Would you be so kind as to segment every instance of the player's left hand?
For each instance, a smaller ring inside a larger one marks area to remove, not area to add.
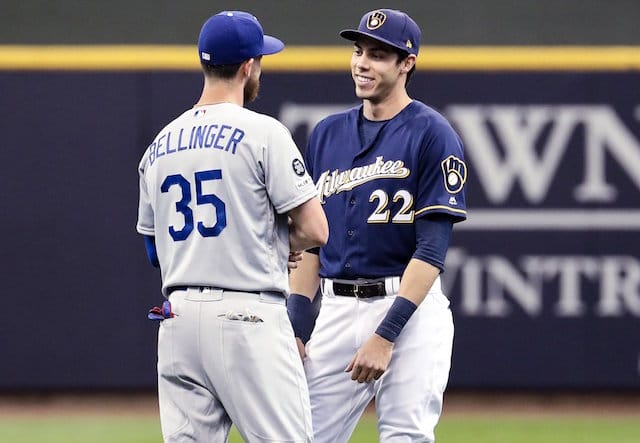
[[[289,272],[294,269],[297,269],[298,265],[298,262],[302,260],[302,251],[290,251],[290,253],[288,259],[288,264],[287,262]]]
[[[304,360],[306,357],[306,351],[305,346],[302,342],[302,340],[298,337],[296,337],[296,343],[301,360]]]
[[[392,355],[393,343],[374,333],[358,350],[347,367],[345,368],[345,372],[352,372],[351,379],[361,383],[369,383],[380,378],[386,370],[389,364]]]

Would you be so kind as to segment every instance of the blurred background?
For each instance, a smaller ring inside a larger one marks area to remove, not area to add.
[[[389,5],[408,12],[424,29],[418,71],[408,87],[412,96],[436,108],[451,120],[465,143],[469,171],[467,185],[469,220],[456,226],[443,280],[452,304],[457,329],[449,391],[586,392],[640,393],[640,32],[640,2],[634,0],[502,1],[400,1],[384,4],[361,1],[121,1],[102,2],[25,0],[3,4],[0,22],[0,160],[1,192],[0,231],[5,233],[0,250],[4,300],[0,325],[0,393],[95,392],[154,392],[157,324],[147,321],[147,310],[161,301],[159,272],[148,264],[142,239],[135,231],[138,195],[137,163],[159,129],[198,100],[202,82],[196,59],[196,40],[203,20],[223,9],[242,9],[256,14],[267,33],[283,38],[289,49],[265,61],[260,98],[249,107],[283,120],[302,148],[313,124],[326,114],[356,103],[348,67],[350,44],[337,36],[340,29],[356,26],[365,11]]]

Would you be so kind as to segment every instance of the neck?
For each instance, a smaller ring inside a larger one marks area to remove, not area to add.
[[[363,113],[366,118],[373,121],[384,120],[389,120],[399,113],[408,105],[413,101],[404,90],[399,94],[391,95],[379,101],[374,101],[365,99],[363,103]]]
[[[197,103],[194,105],[195,107],[223,103],[231,103],[240,106],[244,106],[244,96],[243,85],[237,83],[233,81],[213,81],[205,78],[205,84],[201,95]]]

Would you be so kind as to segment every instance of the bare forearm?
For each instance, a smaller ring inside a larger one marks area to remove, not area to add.
[[[441,272],[438,268],[426,262],[416,259],[411,259],[402,277],[399,290],[399,295],[411,301],[417,306],[425,299],[431,287]]]
[[[302,251],[311,248],[325,245],[328,239],[328,224],[323,210],[317,197],[314,197],[301,205],[293,209],[289,213],[289,239],[291,250],[296,251]]]
[[[292,270],[289,276],[290,290],[292,293],[296,293],[307,296],[309,299],[313,300],[319,286],[320,278],[318,274],[319,268],[319,256],[307,252],[303,252],[302,259],[298,264],[298,267],[294,270]]]
[[[373,337],[370,339],[372,347],[376,343],[375,347],[379,348],[384,343],[376,339],[376,335],[380,337],[390,345],[397,339],[405,325],[409,320],[417,308],[425,299],[430,289],[440,272],[438,268],[426,262],[416,259],[411,259],[402,277],[398,294],[382,321],[378,326]]]
[[[324,243],[318,240],[318,236],[309,236],[306,232],[301,230],[294,224],[290,225],[289,239],[291,250],[299,251],[303,251],[307,249],[315,247],[324,245]]]
[[[319,260],[317,255],[305,252],[302,256],[297,268],[292,271],[289,276],[290,286],[290,294],[287,301],[287,312],[295,335],[298,348],[301,358],[305,358],[305,345],[310,338],[319,312],[318,305],[313,303],[320,281],[318,274],[319,266]]]

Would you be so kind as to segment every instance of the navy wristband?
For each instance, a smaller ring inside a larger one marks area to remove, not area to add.
[[[415,304],[406,298],[398,296],[394,301],[385,317],[376,330],[375,333],[393,343],[397,338],[405,325],[417,308]]]
[[[288,314],[295,336],[301,339],[302,343],[306,344],[310,338],[315,322],[315,311],[314,306],[309,298],[301,294],[291,293],[287,299],[286,305]]]

